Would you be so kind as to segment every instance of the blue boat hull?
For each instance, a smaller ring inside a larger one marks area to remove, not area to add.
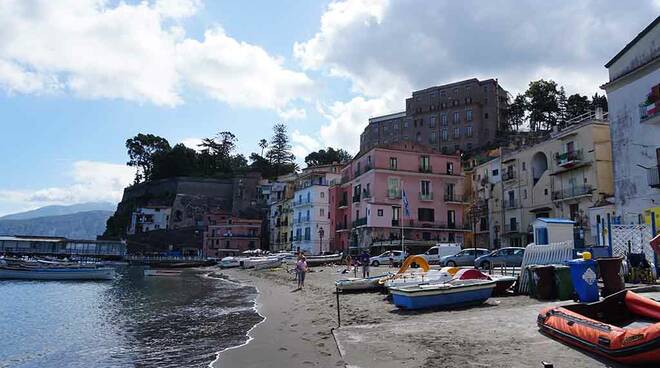
[[[492,294],[495,285],[488,285],[490,286],[477,288],[471,287],[463,289],[459,288],[456,290],[443,290],[436,293],[430,292],[419,292],[415,293],[409,292],[392,292],[393,300],[394,304],[399,308],[408,309],[447,308],[483,304]]]

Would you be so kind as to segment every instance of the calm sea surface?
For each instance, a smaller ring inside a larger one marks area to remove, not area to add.
[[[214,360],[217,352],[246,342],[246,332],[263,318],[252,309],[256,289],[219,279],[201,277],[191,273],[176,277],[143,277],[142,267],[119,268],[118,276],[114,281],[100,282],[9,281],[0,279],[0,367],[204,367]]]

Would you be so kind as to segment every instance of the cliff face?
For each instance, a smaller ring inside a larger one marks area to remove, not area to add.
[[[114,213],[111,211],[100,210],[96,211],[87,211],[70,214],[54,216],[48,216],[25,219],[12,219],[0,220],[0,234],[7,235],[29,235],[50,236],[65,237],[71,239],[86,239],[93,240],[105,230],[107,220]]]

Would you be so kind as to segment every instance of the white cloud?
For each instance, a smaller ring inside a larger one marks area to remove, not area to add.
[[[319,132],[331,144],[347,142],[353,150],[357,147],[358,137],[370,116],[387,114],[403,107],[404,99],[414,90],[474,77],[482,79],[498,78],[503,87],[513,93],[525,90],[530,80],[542,78],[553,79],[565,86],[568,93],[594,94],[608,77],[603,65],[657,15],[657,2],[639,2],[632,8],[628,3],[612,0],[606,2],[589,0],[577,2],[522,2],[515,0],[491,2],[476,1],[366,0],[332,1],[323,14],[318,32],[308,40],[294,44],[294,55],[305,69],[316,70],[350,81],[355,97],[348,101],[334,103],[324,112],[329,121]]]
[[[181,142],[183,145],[189,148],[193,149],[197,151],[201,151],[201,149],[199,146],[202,142],[202,138],[191,137],[187,137],[189,138],[184,138]]]
[[[66,93],[85,98],[110,98],[172,106],[183,103],[184,87],[188,86],[208,96],[231,105],[271,109],[283,116],[298,118],[304,117],[304,110],[290,106],[293,100],[308,97],[312,90],[313,83],[305,73],[284,68],[282,59],[271,55],[261,47],[233,39],[219,26],[206,31],[202,41],[187,38],[179,20],[192,16],[202,7],[201,0],[162,0],[132,4],[99,0],[26,1],[18,0],[4,0],[0,10],[0,87],[11,93]]]
[[[34,190],[0,190],[0,203],[3,203],[3,208],[11,208],[15,210],[27,210],[46,205],[55,204],[71,204],[95,201],[120,202],[124,188],[132,183],[135,173],[135,169],[125,165],[94,161],[75,161],[68,174],[72,181],[70,185],[58,187],[51,187]]]
[[[302,133],[298,130],[294,130],[291,134],[292,149],[292,153],[296,156],[297,161],[300,163],[304,163],[304,157],[310,153],[318,150],[324,148],[319,141],[315,138],[309,135]]]

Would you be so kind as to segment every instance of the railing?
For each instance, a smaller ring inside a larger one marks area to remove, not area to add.
[[[519,201],[516,199],[506,199],[502,202],[504,202],[504,207],[507,209],[519,208]]]
[[[400,220],[392,220],[391,222],[393,227],[399,227],[400,225]]]
[[[561,154],[557,153],[555,156],[555,160],[557,165],[562,166],[575,163],[583,160],[583,152],[582,148],[577,150],[569,151]]]
[[[467,230],[471,230],[470,224],[458,224],[455,222],[450,222],[446,223],[444,222],[424,221],[416,220],[403,220],[402,222],[398,222],[397,226],[401,226],[401,223],[405,227],[428,228],[433,229],[444,229]]]
[[[432,173],[432,166],[430,165],[420,165],[419,170],[420,173]]]
[[[648,185],[655,188],[660,188],[660,165],[657,166],[649,168],[646,169],[647,173]]]
[[[358,202],[362,199],[361,198],[360,194],[356,194],[358,195],[353,195],[352,200],[353,203]]]
[[[365,217],[361,218],[360,218],[352,222],[352,227],[356,227],[366,225],[367,223],[367,218]]]
[[[354,172],[354,177],[357,177],[361,175],[361,169],[356,169]]]
[[[427,193],[423,193],[419,192],[419,200],[424,201],[432,201],[433,199],[433,193],[431,192]]]
[[[507,233],[515,233],[520,232],[520,223],[516,222],[517,223],[509,223],[504,225],[504,232]]]
[[[502,177],[503,181],[506,181],[515,179],[516,175],[515,176],[515,171],[511,171],[507,170],[503,172]]]
[[[293,205],[296,206],[300,206],[302,205],[311,203],[311,199],[303,199],[305,200],[295,201],[294,200]]]
[[[402,195],[402,193],[400,189],[395,189],[397,190],[388,190],[387,193],[387,197],[390,199],[401,199]]]
[[[465,195],[463,195],[452,193],[446,193],[444,196],[444,201],[447,202],[454,202],[461,203],[466,202],[467,198]]]
[[[347,225],[344,223],[337,223],[335,227],[336,230],[345,230],[347,229]]]
[[[583,185],[581,186],[575,186],[570,188],[557,191],[553,191],[552,196],[552,200],[562,200],[571,198],[586,195],[590,195],[594,188],[590,185]]]
[[[338,207],[346,207],[348,204],[347,198],[343,198],[339,200]]]
[[[368,191],[364,190],[362,193],[362,199],[368,199],[372,197],[370,191]]]

